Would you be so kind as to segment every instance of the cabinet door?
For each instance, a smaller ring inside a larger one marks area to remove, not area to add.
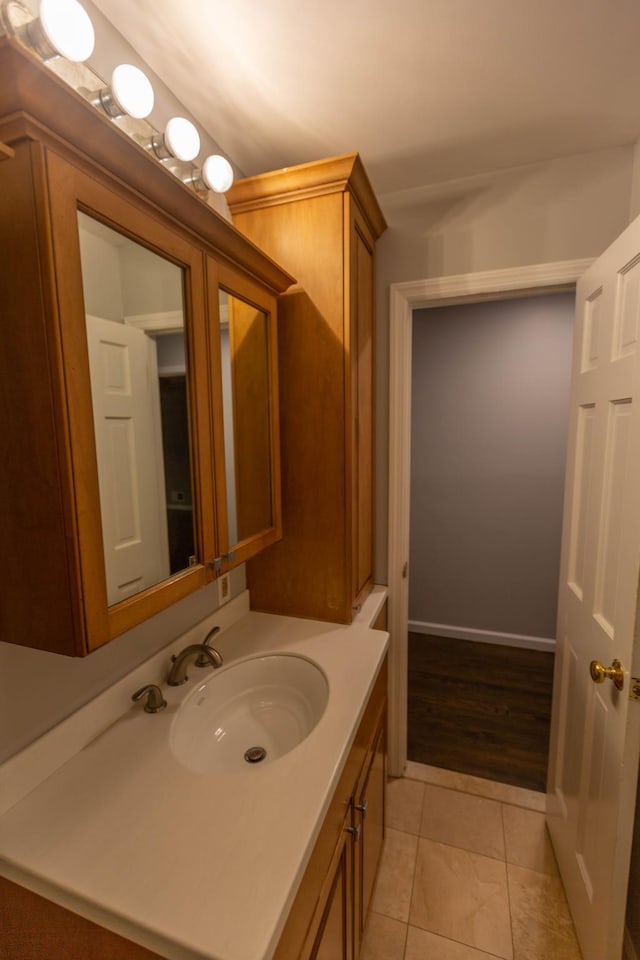
[[[372,584],[374,538],[374,493],[373,486],[374,464],[374,243],[370,231],[355,204],[351,202],[351,227],[349,236],[350,286],[350,340],[349,344],[351,389],[349,420],[351,427],[351,525],[352,551],[351,574],[353,604],[360,602]]]
[[[154,217],[145,205],[90,176],[51,152],[47,153],[48,195],[59,358],[55,377],[60,407],[69,431],[61,448],[68,479],[70,545],[73,552],[72,576],[77,577],[81,631],[78,652],[88,652],[203,586],[213,574],[209,566],[215,554],[214,478],[205,318],[204,256],[196,246]]]
[[[276,301],[265,289],[234,270],[209,258],[207,262],[207,274],[211,368],[216,400],[214,404],[214,430],[217,477],[217,524],[219,535],[218,568],[223,571],[253,556],[282,537],[277,361]]]
[[[385,784],[386,780],[385,759],[385,740],[386,712],[383,711],[378,726],[369,763],[365,773],[365,779],[355,802],[356,823],[360,825],[360,832],[355,844],[355,877],[354,881],[355,903],[354,916],[355,953],[357,958],[362,939],[372,895],[384,839]]]
[[[161,956],[87,919],[0,876],[0,902],[2,906],[2,939],[0,943],[0,960],[45,960],[61,958],[67,960],[164,960]]]
[[[352,873],[352,850],[353,844],[350,833],[345,831],[341,843],[329,895],[319,930],[309,960],[353,960],[353,926]]]

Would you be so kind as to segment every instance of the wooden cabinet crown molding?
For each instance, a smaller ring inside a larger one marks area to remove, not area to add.
[[[147,151],[44,65],[33,54],[11,38],[0,38],[0,138],[7,147],[23,139],[50,140],[60,152],[70,151],[106,170],[182,228],[208,244],[213,254],[241,267],[277,293],[281,293],[294,282],[294,278],[268,257],[195,193],[149,155]]]
[[[234,184],[226,195],[232,215],[326,194],[349,191],[360,207],[375,240],[379,238],[386,229],[387,225],[359,154],[355,152],[274,171],[241,180]]]

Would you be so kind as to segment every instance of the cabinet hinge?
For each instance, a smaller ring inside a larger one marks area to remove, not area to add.
[[[632,677],[630,687],[630,699],[636,701],[640,701],[640,678]]]

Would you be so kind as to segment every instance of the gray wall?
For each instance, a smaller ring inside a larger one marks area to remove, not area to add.
[[[393,283],[598,256],[629,223],[634,149],[631,145],[571,156],[454,181],[435,184],[378,197],[389,226],[377,245],[376,298],[376,581],[387,583],[388,431],[389,286]],[[640,186],[640,159],[637,180]]]
[[[571,362],[574,294],[560,294],[516,300],[473,304],[415,311],[413,329],[410,591],[410,620],[545,638],[554,638]]]

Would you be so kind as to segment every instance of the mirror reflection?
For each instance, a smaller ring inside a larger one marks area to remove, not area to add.
[[[100,496],[108,601],[110,605],[143,591],[195,562],[195,546],[184,320],[183,269],[81,212],[78,216]]]
[[[224,430],[228,525],[228,540],[231,547],[273,526],[271,476],[271,451],[268,316],[264,311],[220,288],[219,295]]]

